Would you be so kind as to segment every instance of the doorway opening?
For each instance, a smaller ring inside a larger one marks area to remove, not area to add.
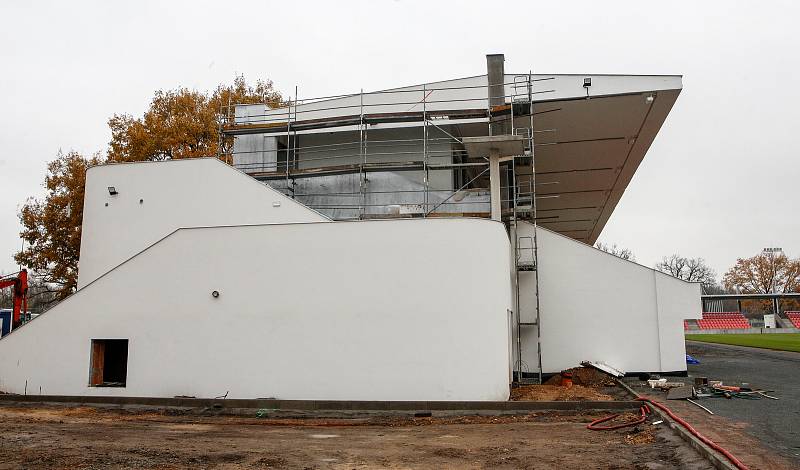
[[[92,339],[91,344],[90,373],[90,386],[101,387],[125,387],[127,375],[128,343],[128,339]]]

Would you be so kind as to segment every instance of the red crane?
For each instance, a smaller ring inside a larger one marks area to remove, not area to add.
[[[13,287],[13,302],[12,329],[18,327],[21,322],[21,312],[27,313],[28,276],[24,269],[16,273],[0,278],[0,289],[8,287]]]

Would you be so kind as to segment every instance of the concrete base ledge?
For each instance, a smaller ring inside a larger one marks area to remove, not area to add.
[[[249,410],[262,409],[274,411],[323,412],[342,412],[346,414],[353,412],[419,412],[423,411],[472,412],[501,412],[608,410],[634,410],[639,408],[640,403],[633,401],[500,401],[329,401],[307,400],[174,398],[134,397],[82,396],[14,395],[0,395],[0,405],[23,404],[58,404],[78,406],[135,406],[199,409],[203,408]]]

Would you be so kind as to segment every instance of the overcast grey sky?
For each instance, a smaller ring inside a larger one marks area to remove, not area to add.
[[[12,255],[20,246],[17,211],[27,197],[41,195],[46,165],[60,149],[91,153],[104,151],[111,136],[106,121],[114,113],[142,114],[155,90],[184,86],[206,91],[243,73],[249,81],[267,77],[286,95],[297,85],[304,97],[377,89],[485,73],[485,53],[505,53],[507,72],[555,73],[684,74],[684,90],[599,240],[632,248],[640,263],[651,266],[668,253],[705,257],[720,275],[740,257],[754,255],[766,246],[780,246],[792,257],[800,256],[800,145],[798,141],[800,98],[800,41],[797,34],[800,3],[789,1],[696,1],[442,2],[426,1],[228,2],[195,0],[182,2],[42,2],[3,2],[0,6],[0,166],[0,271],[16,270]]]

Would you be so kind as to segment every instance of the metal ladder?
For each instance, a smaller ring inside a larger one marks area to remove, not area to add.
[[[511,98],[512,110],[511,130],[513,135],[523,135],[526,139],[525,155],[517,156],[512,160],[513,190],[513,210],[509,224],[514,246],[516,309],[516,319],[517,357],[515,362],[516,383],[542,383],[540,310],[538,268],[538,248],[536,214],[536,190],[534,156],[534,137],[532,74],[515,76]],[[522,310],[520,291],[520,273],[530,273],[534,277],[533,284],[536,314],[532,322],[522,321]],[[537,338],[536,342],[538,367],[536,378],[524,377],[524,374],[532,372],[523,359],[522,332],[535,326]],[[515,128],[514,119],[514,103],[527,103],[528,105],[529,127]],[[530,222],[533,226],[533,235],[520,235],[518,225],[521,220]],[[524,163],[529,161],[530,172],[526,172]]]

